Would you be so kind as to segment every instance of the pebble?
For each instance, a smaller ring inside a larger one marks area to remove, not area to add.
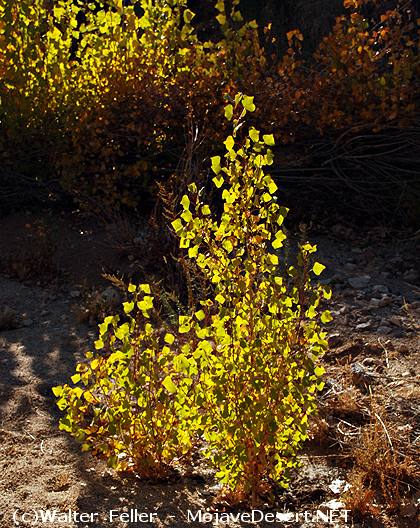
[[[361,275],[363,276],[352,277],[348,279],[348,282],[352,288],[358,289],[362,289],[367,287],[369,285],[371,278],[369,275]]]
[[[371,373],[360,363],[354,363],[351,367],[352,377],[352,381],[355,386],[363,390],[367,389],[369,385],[371,385],[374,379]]]
[[[343,341],[343,340],[340,334],[338,333],[333,333],[335,334],[331,334],[328,338],[328,341],[329,347],[334,348],[341,345]]]
[[[416,282],[419,278],[419,274],[415,269],[411,269],[407,271],[406,271],[403,276],[405,281],[412,282]]]
[[[351,271],[355,271],[357,269],[357,265],[353,264],[355,263],[347,262],[344,266],[345,269]]]
[[[75,298],[81,297],[80,296],[80,291],[76,290],[74,290],[70,292],[70,297]]]
[[[375,366],[382,366],[381,358],[367,357],[363,359],[363,365],[372,367]]]
[[[34,322],[32,319],[26,319],[22,321],[23,326],[28,327],[32,326]]]
[[[372,325],[371,321],[367,321],[367,322],[360,323],[355,326],[356,330],[361,330],[361,331],[369,329]]]
[[[391,332],[392,334],[392,329],[390,327],[386,326],[379,326],[376,331],[376,333],[383,335],[389,335]]]
[[[120,292],[115,288],[111,286],[109,287],[108,287],[102,292],[101,296],[104,301],[113,305],[116,305],[120,303],[122,299]]]
[[[385,307],[389,305],[393,302],[393,298],[391,296],[387,295],[383,295],[381,299],[379,301],[379,307]]]
[[[334,316],[343,315],[349,312],[349,308],[347,305],[343,305],[337,308],[338,309],[332,310],[333,317]]]
[[[391,316],[388,320],[388,322],[395,326],[400,327],[402,326],[402,321],[396,316]]]
[[[392,273],[390,272],[385,271],[380,273],[380,276],[385,279],[388,279],[392,277]]]
[[[374,285],[372,289],[374,293],[387,294],[389,293],[389,290],[387,286],[380,284],[378,285]]]
[[[380,306],[380,299],[374,298],[372,298],[369,303],[368,308],[369,310],[378,309]]]

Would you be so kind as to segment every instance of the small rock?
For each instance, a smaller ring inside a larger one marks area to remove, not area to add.
[[[391,332],[392,334],[392,329],[390,327],[386,326],[379,326],[376,331],[376,333],[383,335],[389,335]]]
[[[392,297],[391,297],[388,295],[383,295],[381,299],[379,301],[379,307],[382,308],[387,306],[390,305],[393,301]]]
[[[366,357],[362,362],[364,366],[374,367],[381,366],[382,363],[380,358],[368,357]]]
[[[370,310],[374,310],[379,308],[381,300],[376,298],[372,298],[369,303],[368,308]]]
[[[336,334],[331,334],[328,338],[328,343],[330,348],[334,348],[341,345],[343,342],[343,340],[340,334],[338,333],[334,333]]]
[[[400,327],[402,326],[402,321],[396,316],[391,316],[390,318],[389,316],[388,322],[395,326]]]
[[[349,490],[351,486],[351,485],[344,480],[340,479],[334,479],[328,487],[335,494],[341,494]]]
[[[388,279],[392,277],[392,273],[390,272],[385,271],[380,273],[380,276],[385,279]]]
[[[348,262],[344,265],[344,268],[349,271],[354,271],[358,268],[357,267],[354,263]]]
[[[419,278],[419,273],[413,268],[405,272],[403,276],[405,281],[410,282],[416,282]]]
[[[122,298],[120,292],[115,288],[111,286],[109,286],[102,292],[101,296],[104,301],[114,306],[119,304],[122,300]]]
[[[365,288],[369,285],[371,278],[369,275],[365,275],[361,276],[348,278],[348,282],[352,288],[357,289],[361,289]]]
[[[360,363],[354,363],[351,367],[352,377],[352,381],[354,385],[364,391],[368,390],[368,387],[374,382],[374,378],[370,372]]]
[[[24,319],[22,322],[23,326],[28,327],[32,326],[34,322],[33,320],[28,318],[29,319]]]
[[[81,297],[80,296],[80,291],[76,290],[72,290],[74,291],[70,291],[70,297],[75,298]]]
[[[341,315],[343,315],[349,312],[349,308],[347,305],[343,305],[339,307],[331,312],[334,317]]]
[[[344,502],[333,499],[320,505],[319,509],[325,508],[329,509],[334,510],[344,509],[346,507]]]
[[[392,330],[392,336],[393,336],[397,338],[401,338],[405,336],[406,334],[405,330],[404,330],[401,328],[396,328]]]
[[[361,331],[369,329],[372,325],[371,321],[367,321],[367,322],[360,323],[355,326],[356,330],[360,330]]]
[[[410,348],[406,345],[402,345],[398,348],[398,352],[403,355],[408,355],[410,352]]]
[[[331,277],[331,283],[335,284],[340,283],[342,283],[344,280],[343,274],[337,273]]]
[[[379,284],[380,285],[374,285],[372,289],[374,293],[387,294],[389,293],[389,290],[387,286]]]

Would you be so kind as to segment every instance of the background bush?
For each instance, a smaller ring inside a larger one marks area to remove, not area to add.
[[[203,14],[197,19],[186,0],[125,3],[118,0],[88,3],[68,0],[0,1],[1,142],[0,151],[4,175],[13,173],[24,188],[28,181],[44,185],[44,195],[59,190],[58,184],[85,206],[99,210],[112,206],[144,206],[144,194],[176,172],[191,130],[205,151],[214,154],[226,131],[214,125],[222,115],[223,97],[239,90],[255,94],[260,109],[254,121],[267,123],[287,148],[274,172],[287,173],[292,186],[298,184],[318,190],[321,201],[326,188],[350,197],[357,195],[354,206],[362,195],[395,208],[409,200],[415,205],[420,191],[417,167],[420,155],[416,139],[418,130],[419,27],[414,3],[346,0],[331,32],[316,47],[312,57],[302,51],[306,38],[298,29],[287,32],[288,47],[282,57],[270,55],[273,37],[269,27],[259,29],[254,20],[245,23],[238,9],[239,2],[214,2],[212,23],[203,31]],[[0,196],[5,200],[16,190],[4,189]],[[386,141],[398,155],[387,157]]]

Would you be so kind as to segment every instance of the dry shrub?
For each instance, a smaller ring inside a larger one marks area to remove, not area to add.
[[[13,278],[20,280],[29,280],[38,282],[44,284],[58,278],[60,272],[56,256],[57,248],[50,231],[46,225],[42,222],[36,222],[32,225],[26,224],[26,232],[22,242],[12,246],[0,256],[0,263],[3,273]]]
[[[346,14],[338,18],[332,32],[321,42],[312,59],[305,59],[301,52],[303,35],[297,29],[288,33],[289,48],[281,60],[273,59],[271,69],[254,21],[244,22],[238,10],[238,2],[215,1],[217,16],[212,40],[204,41],[196,30],[194,15],[185,0],[137,2],[137,7],[112,0],[105,0],[100,7],[80,1],[58,0],[52,10],[49,0],[0,0],[0,14],[7,28],[0,35],[0,72],[8,80],[0,88],[0,115],[6,156],[22,166],[28,144],[36,146],[30,165],[41,168],[40,180],[59,176],[62,186],[90,210],[130,206],[145,210],[144,199],[155,182],[165,181],[176,169],[185,144],[184,136],[191,120],[198,125],[209,156],[225,136],[223,126],[218,126],[223,109],[223,97],[240,91],[254,93],[261,109],[254,121],[268,123],[281,144],[297,144],[299,164],[322,169],[329,187],[334,183],[358,193],[364,190],[366,175],[370,182],[369,197],[375,196],[385,176],[390,196],[395,198],[396,170],[401,166],[409,189],[396,197],[403,203],[409,199],[418,164],[411,154],[416,144],[418,105],[417,81],[420,70],[418,28],[413,1],[391,2],[385,6],[377,0],[345,0]],[[373,153],[362,178],[357,179],[358,167],[366,165],[366,151]],[[388,139],[400,154],[389,156]],[[315,148],[305,149],[307,140]],[[18,50],[14,42],[24,43]]]
[[[375,502],[384,504],[388,509],[395,511],[400,505],[404,496],[410,491],[410,486],[417,482],[420,476],[420,468],[416,459],[416,451],[405,429],[399,428],[378,409],[372,409],[372,421],[363,428],[359,440],[351,452],[355,462],[349,478],[351,487],[346,496],[346,501],[349,508],[361,515],[378,512],[378,507]]]
[[[19,327],[18,315],[16,311],[9,307],[10,306],[5,305],[5,306],[0,307],[0,332],[5,331],[11,330],[15,329]]]

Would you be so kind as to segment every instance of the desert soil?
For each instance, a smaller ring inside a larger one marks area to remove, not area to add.
[[[119,269],[128,272],[136,266],[137,255],[116,250],[104,228],[77,217],[55,219],[48,215],[41,218],[22,213],[0,220],[0,317],[0,526],[7,528],[14,526],[116,527],[133,526],[216,526],[215,521],[204,524],[188,520],[187,511],[213,511],[224,506],[217,500],[221,493],[211,471],[199,466],[195,472],[164,483],[145,482],[136,478],[116,476],[104,464],[81,452],[76,442],[58,429],[59,412],[55,405],[51,387],[68,381],[76,362],[91,345],[96,333],[95,325],[79,316],[88,291],[96,290],[99,296],[110,297],[110,288],[101,278],[101,272]],[[407,454],[415,461],[420,445],[420,380],[418,366],[420,359],[419,327],[420,305],[420,285],[417,236],[408,239],[377,228],[363,233],[338,223],[328,234],[320,232],[312,237],[319,249],[318,259],[328,265],[324,280],[331,283],[334,293],[332,308],[335,319],[329,328],[331,349],[324,359],[326,370],[326,388],[320,396],[321,413],[314,429],[314,437],[302,454],[303,467],[297,473],[288,491],[278,494],[273,512],[311,512],[343,500],[344,490],[351,474],[351,450],[360,440],[363,428],[372,419],[373,399],[390,441],[397,435],[406,438]],[[347,525],[342,519],[334,526],[366,526],[390,528],[415,528],[419,521],[420,483],[411,483],[391,509],[379,502],[359,518],[351,512]],[[58,523],[33,523],[33,511],[55,510],[98,514],[91,523],[78,520]],[[126,523],[123,519],[108,520],[109,510],[121,513],[134,509],[157,514],[153,522]],[[296,522],[257,523],[253,526],[327,526],[301,518]],[[232,520],[228,526],[247,526],[251,524]],[[28,248],[36,253],[28,261]],[[44,254],[54,255],[53,265]],[[31,513],[22,519],[23,512]]]

